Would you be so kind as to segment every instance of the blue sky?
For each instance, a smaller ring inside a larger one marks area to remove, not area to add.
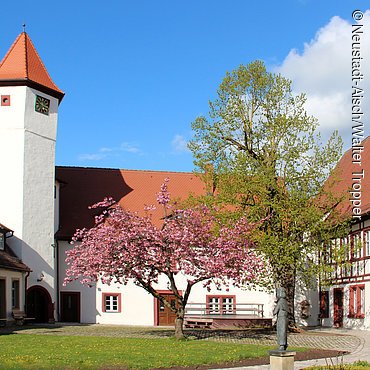
[[[351,13],[355,9],[367,10],[367,1],[309,0],[265,1],[254,2],[245,0],[129,1],[123,0],[38,2],[22,0],[2,3],[0,30],[0,53],[1,59],[22,29],[22,22],[27,24],[27,31],[54,81],[66,94],[59,111],[56,165],[62,165],[181,171],[191,171],[193,167],[191,154],[186,149],[186,142],[191,136],[191,122],[199,115],[208,113],[208,100],[214,99],[218,85],[227,71],[257,59],[262,59],[271,71],[282,72],[294,81],[294,90],[307,92],[309,97],[308,110],[319,118],[324,137],[332,128],[339,128],[341,134],[348,140],[350,129],[349,112],[350,74],[350,46],[346,41],[350,36]],[[370,60],[366,66],[370,74]]]

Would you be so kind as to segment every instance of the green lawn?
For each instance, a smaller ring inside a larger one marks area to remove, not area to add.
[[[338,365],[334,366],[330,365],[329,366],[315,367],[311,367],[306,369],[313,370],[370,370],[370,366],[366,366],[350,365]]]
[[[314,370],[370,370],[370,364],[366,361],[358,361],[354,363],[346,365],[342,364],[336,365],[320,366],[316,366],[307,368],[307,369]]]
[[[0,336],[0,369],[13,369],[31,368],[44,369],[55,369],[115,368],[146,369],[157,367],[186,366],[234,361],[241,359],[265,356],[271,347],[254,345],[196,340],[176,341],[170,338],[156,339],[90,337],[82,336],[36,335],[9,334]]]

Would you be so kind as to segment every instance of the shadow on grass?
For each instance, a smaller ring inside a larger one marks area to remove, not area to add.
[[[274,339],[275,334],[272,330],[266,329],[241,329],[237,330],[231,329],[185,329],[184,332],[186,337],[189,337],[193,339],[197,339],[220,338],[230,338],[238,340],[245,339],[268,340]],[[145,334],[157,337],[174,337],[174,330],[170,328],[166,330],[157,330],[157,329],[145,331]]]
[[[225,329],[209,329],[205,330],[199,329],[186,330],[186,335],[188,335],[198,338],[196,339],[219,338],[229,338],[238,339],[238,340],[247,338],[251,339],[262,340],[268,340],[273,339],[274,334],[271,330],[267,329],[241,329],[237,330],[229,329],[231,330]]]
[[[46,334],[50,335],[54,334],[59,335],[89,336],[124,337],[140,338],[144,337],[149,338],[169,338],[174,337],[174,329],[170,327],[142,327],[101,325],[97,324],[82,324],[56,323],[54,324],[28,324],[21,326],[10,326],[0,327],[0,335],[6,335],[18,333]],[[184,329],[185,336],[192,339],[201,340],[211,338],[219,338],[241,340],[246,338],[260,340],[273,340],[275,333],[268,329],[239,329],[235,330],[219,329]]]
[[[67,326],[77,326],[74,324],[72,325],[68,324],[56,323],[54,324],[43,323],[39,324],[32,324],[16,325],[14,324],[0,327],[0,335],[7,335],[16,333],[24,331],[28,331],[36,329],[38,330],[38,333],[42,333],[43,328],[45,332],[50,333],[50,331],[55,332],[63,332],[63,330],[56,330],[59,328],[61,329]],[[91,324],[79,324],[77,325],[82,327],[85,326],[91,326]]]

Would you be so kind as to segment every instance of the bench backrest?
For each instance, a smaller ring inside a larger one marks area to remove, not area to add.
[[[23,311],[19,309],[14,309],[13,308],[12,313],[13,318],[22,318],[26,317],[26,313]]]

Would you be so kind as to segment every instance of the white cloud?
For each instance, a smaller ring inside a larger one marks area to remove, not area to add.
[[[189,150],[187,146],[187,142],[183,135],[176,134],[171,143],[172,148],[175,152],[180,153],[184,152],[188,152]]]
[[[99,152],[103,153],[112,152],[113,150],[112,148],[104,147],[102,148],[100,148]]]
[[[106,156],[102,154],[98,153],[94,153],[96,154],[81,154],[78,158],[79,161],[99,161],[105,158]]]
[[[331,94],[319,93],[315,94],[313,93],[309,94],[305,109],[312,115],[318,118],[321,124],[320,127],[323,132],[328,131],[332,132],[334,130],[341,128],[342,126],[346,128],[350,127],[346,118],[350,113],[350,93],[337,92]]]
[[[119,149],[120,150],[131,153],[139,153],[140,151],[138,147],[129,143],[125,142],[123,143],[122,143]]]
[[[293,81],[293,90],[298,93],[304,92],[307,96],[306,108],[308,113],[317,117],[320,123],[320,130],[325,138],[334,129],[338,129],[348,146],[351,133],[351,95],[352,91],[351,66],[352,23],[335,16],[329,22],[317,32],[313,40],[305,44],[302,53],[292,49],[281,65],[275,68],[275,72],[279,72]],[[358,23],[364,25],[361,37],[361,52],[363,57],[361,69],[366,79],[360,83],[366,94],[370,89],[370,35],[370,9],[365,14],[363,20]],[[362,102],[362,108],[368,121],[370,117],[370,104],[367,95]],[[366,135],[370,134],[369,130]]]
[[[77,158],[81,161],[99,161],[108,158],[116,157],[120,155],[123,152],[135,154],[142,154],[138,146],[127,142],[123,142],[119,147],[102,147],[95,153],[86,154],[82,154]]]

